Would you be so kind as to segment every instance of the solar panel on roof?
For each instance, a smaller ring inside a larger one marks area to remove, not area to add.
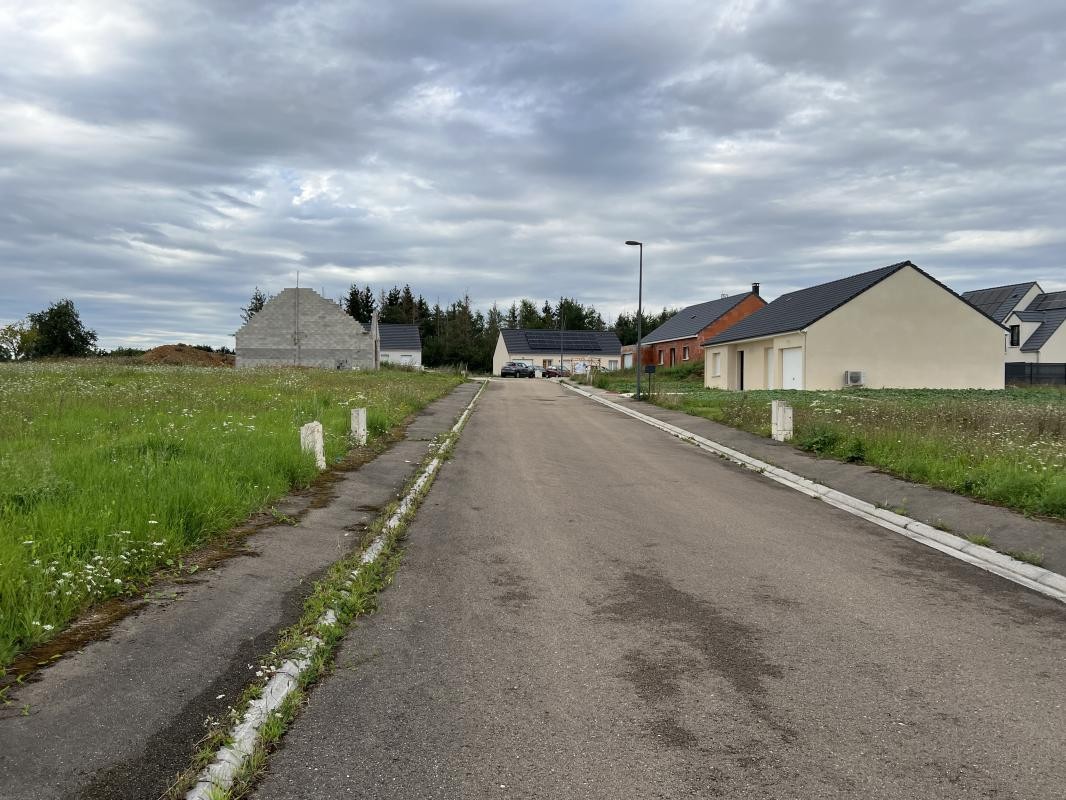
[[[564,331],[562,335],[562,348],[567,351],[578,351],[591,352],[603,350],[596,333],[581,331]],[[527,345],[530,349],[541,352],[554,352],[560,350],[560,331],[528,331],[525,335]]]

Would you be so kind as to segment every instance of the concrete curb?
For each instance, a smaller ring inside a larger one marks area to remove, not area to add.
[[[961,537],[942,531],[906,516],[897,514],[742,453],[679,427],[626,407],[570,384],[562,383],[568,390],[648,424],[703,449],[724,457],[781,484],[939,551],[1057,600],[1066,603],[1066,576],[1017,560],[986,547],[976,545]]]
[[[302,647],[276,671],[258,698],[250,702],[240,722],[231,729],[229,745],[218,750],[213,761],[198,775],[196,783],[185,795],[185,800],[213,800],[229,790],[259,742],[261,727],[298,685],[299,678],[311,663],[313,657],[324,642],[317,636],[308,636]],[[439,471],[444,452],[457,438],[487,384],[483,383],[444,439],[436,446],[434,455],[402,498],[398,507],[385,523],[382,531],[370,544],[360,558],[360,566],[351,573],[345,587],[349,589],[364,567],[377,561],[385,547],[389,535],[401,525],[405,517],[417,504],[421,492]],[[337,625],[338,609],[326,609],[316,622],[316,629]]]

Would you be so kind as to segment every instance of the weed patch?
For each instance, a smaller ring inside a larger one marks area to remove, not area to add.
[[[8,663],[15,654],[48,639],[91,603],[138,592],[154,571],[232,527],[292,489],[307,486],[318,473],[311,458],[299,450],[298,427],[316,418],[324,425],[327,462],[338,463],[347,453],[350,408],[367,406],[371,441],[379,440],[409,416],[461,382],[459,376],[398,371],[353,372],[295,369],[241,370],[89,363],[0,364],[0,619],[0,665]]]

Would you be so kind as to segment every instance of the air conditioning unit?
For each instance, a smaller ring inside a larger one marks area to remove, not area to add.
[[[844,372],[843,381],[844,386],[848,387],[853,386],[861,386],[865,384],[865,375],[864,371],[858,370],[848,370]]]

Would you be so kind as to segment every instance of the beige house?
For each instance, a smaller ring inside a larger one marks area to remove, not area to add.
[[[787,294],[703,343],[706,387],[728,389],[835,389],[851,386],[878,388],[1004,388],[1004,364],[1005,328],[910,262],[901,263]]]
[[[538,329],[503,329],[500,333],[493,357],[493,374],[499,375],[502,367],[509,361],[523,362],[537,368],[561,365],[572,371],[580,371],[581,365],[607,370],[619,370],[621,362],[621,344],[614,331],[565,331]]]
[[[1005,326],[1008,332],[1005,360],[1008,364],[1023,363],[1066,364],[1066,291],[1044,292],[1037,281],[965,292],[963,298]]]

